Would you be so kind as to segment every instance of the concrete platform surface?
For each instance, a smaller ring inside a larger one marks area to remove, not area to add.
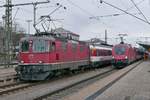
[[[150,61],[146,61],[144,62],[134,69],[121,79],[114,84],[100,95],[95,99],[98,100],[150,100]]]
[[[99,80],[95,82],[94,83],[84,87],[85,88],[82,88],[78,91],[74,93],[63,98],[61,99],[64,100],[93,100],[100,95],[104,88],[106,87],[114,81],[119,79],[118,78],[125,74],[127,74],[125,73],[132,69],[136,67],[134,66],[141,66],[141,63],[143,66],[143,62],[142,64],[143,61],[138,61],[140,62],[137,62],[128,66],[129,67],[124,68],[120,70],[116,71],[110,75]],[[108,100],[112,100],[110,97]],[[129,73],[133,73],[131,72],[133,71],[129,72]],[[115,90],[112,92],[116,91],[118,90]],[[102,100],[104,99],[99,99]],[[100,90],[100,94],[99,92]]]

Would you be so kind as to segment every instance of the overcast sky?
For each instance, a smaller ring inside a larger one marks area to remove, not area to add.
[[[62,19],[64,20],[59,20],[59,22],[55,22],[56,27],[62,27],[75,33],[79,34],[81,40],[86,40],[91,38],[98,37],[103,39],[104,37],[104,32],[106,28],[108,32],[109,43],[116,43],[120,41],[115,38],[118,38],[118,34],[125,34],[129,35],[125,37],[127,42],[132,43],[133,43],[137,40],[137,36],[139,40],[143,40],[145,39],[140,37],[150,37],[150,24],[145,23],[129,15],[125,14],[119,15],[121,16],[107,17],[101,17],[97,19],[90,19],[90,17],[96,16],[100,16],[124,13],[104,3],[100,4],[99,0],[50,0],[49,4],[40,5],[36,6],[38,7],[37,14],[37,21],[40,16],[49,14],[51,12],[56,8],[56,3],[60,3],[68,9],[65,10],[61,8],[53,14],[52,15],[51,17],[55,19]],[[27,30],[27,24],[26,20],[30,20],[29,19],[33,20],[33,6],[25,6],[21,7],[14,7],[13,10],[13,18],[15,14],[18,8],[19,8],[18,12],[15,18],[18,23]],[[127,11],[130,13],[139,13],[139,12],[135,7],[131,1],[132,0],[103,0],[105,1],[120,8],[124,10],[131,9]],[[150,21],[150,0],[134,0],[137,5],[149,21]],[[13,4],[23,3],[39,1],[45,1],[43,0],[12,0]],[[5,13],[5,9],[4,8],[0,8],[0,17]],[[144,19],[144,17],[140,14],[136,14],[136,16],[141,18]],[[5,4],[5,0],[0,0],[1,5]],[[34,29],[32,27],[30,32],[34,33]],[[0,22],[2,20],[1,17]]]

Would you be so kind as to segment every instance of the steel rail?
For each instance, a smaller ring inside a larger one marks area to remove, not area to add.
[[[109,70],[99,74],[93,76],[82,80],[69,85],[61,88],[59,89],[57,89],[51,92],[41,96],[35,98],[34,100],[40,100],[44,99],[53,95],[61,92],[65,90],[69,89],[78,85],[86,82],[97,78],[112,72],[115,71],[117,71],[113,68]]]

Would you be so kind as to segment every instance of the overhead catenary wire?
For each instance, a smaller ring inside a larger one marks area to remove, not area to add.
[[[106,15],[100,16],[93,16],[88,18],[93,19],[98,19],[100,17],[115,17],[120,15],[124,15],[128,13],[115,13],[113,14]],[[135,7],[133,6],[128,8],[124,11],[128,11],[133,9]],[[137,3],[135,4],[138,5],[140,4],[144,1],[146,0],[142,0]],[[138,14],[142,14],[140,13],[133,13],[134,15]]]
[[[137,6],[144,2],[146,0],[142,0],[137,3],[135,3]],[[130,7],[125,11],[127,11],[134,8],[134,6]]]
[[[92,19],[96,19],[96,20],[100,18],[101,17],[111,17],[109,16],[114,17],[115,17],[119,15],[123,15],[128,13],[122,12],[124,13],[116,13],[107,15],[99,16],[92,16],[88,18]],[[115,29],[113,27],[115,26],[113,25],[108,25],[108,24],[104,22],[103,23],[101,19],[102,24],[103,24],[107,27],[113,29]],[[133,6],[132,6],[128,8],[124,11],[128,11],[133,9],[135,7]],[[135,4],[139,5],[145,1],[146,0],[142,0],[138,2]],[[136,15],[137,14],[141,14],[139,13],[132,13],[132,14]],[[125,31],[128,31],[126,30],[122,29]],[[98,1],[99,1],[100,0],[98,0]],[[118,30],[118,29],[117,28],[117,30]]]
[[[136,4],[134,1],[135,0],[130,0],[134,5],[141,14],[146,21],[149,22],[146,17],[140,9]]]
[[[12,22],[14,22],[17,14],[20,8],[17,8],[17,11],[16,11],[14,16],[12,20]]]
[[[65,0],[69,2],[67,3],[69,3],[79,9],[83,12],[89,16],[94,17],[95,17],[95,15],[84,9],[79,6],[70,0]],[[113,27],[109,25],[104,22],[101,21],[101,23],[107,27],[111,28]],[[100,21],[98,18],[96,20]]]
[[[45,6],[43,7],[39,7],[37,8],[43,9],[48,8],[55,7],[57,6]]]
[[[150,25],[150,22],[145,21],[145,20],[134,15],[120,8],[109,3],[103,0],[100,0],[100,3],[104,3],[112,7],[125,13],[133,17],[146,23]]]
[[[35,24],[37,25],[43,21],[44,20],[46,19],[44,18],[51,16],[51,15],[62,7],[65,9],[67,8],[65,7],[64,7],[58,3],[56,4],[59,6],[47,15],[42,17],[41,15],[42,18],[40,18],[41,20]]]
[[[33,11],[20,7],[20,10],[24,11],[24,13],[33,14]],[[37,11],[36,14],[37,16],[41,16],[40,15]],[[22,11],[22,13],[23,13],[23,12]]]
[[[111,17],[124,15],[127,13],[122,13],[118,14],[120,13],[114,13],[116,14],[112,14],[100,16],[89,17],[90,19],[97,18],[98,18]],[[133,13],[131,14],[137,15],[138,14],[142,14],[140,13]]]
[[[72,1],[70,0],[65,0],[67,1],[72,5],[79,9],[83,12],[89,16],[93,16],[95,15],[86,10],[82,8],[76,4]]]
[[[47,1],[39,2],[31,3],[27,3],[17,4],[5,5],[0,6],[0,8],[3,7],[8,7],[8,6],[12,7],[17,6],[21,6],[32,5],[36,5],[41,4],[50,3],[50,1],[48,0]]]

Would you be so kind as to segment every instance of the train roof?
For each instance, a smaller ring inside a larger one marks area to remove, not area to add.
[[[53,37],[49,37],[45,36],[41,37],[29,36],[31,37],[25,37],[21,38],[21,41],[28,40],[40,39],[51,40],[55,40],[55,38]]]
[[[76,44],[88,45],[89,44],[84,41],[80,41],[70,40],[63,38],[56,37],[50,36],[46,36],[44,35],[40,36],[42,35],[38,36],[34,36],[26,37],[21,38],[21,40],[19,41],[30,40],[42,39],[47,40],[53,40],[51,41],[59,40],[63,42],[67,42],[71,43]]]
[[[119,46],[123,46],[132,47],[131,44],[123,43],[125,44],[118,44],[114,45],[114,47]]]
[[[96,45],[90,45],[90,48],[103,49],[108,50],[112,50],[112,46],[102,45],[94,46]]]
[[[54,30],[52,30],[49,32],[44,32],[36,33],[35,36],[44,36],[42,35],[47,36],[53,36],[55,38],[60,38],[68,40],[66,39],[71,40],[79,41],[79,37],[81,37],[77,34],[62,28],[58,28]]]
[[[74,35],[74,36],[78,36],[79,38],[79,35],[75,33],[65,29],[61,27],[57,28],[51,31],[54,33],[69,34]]]

